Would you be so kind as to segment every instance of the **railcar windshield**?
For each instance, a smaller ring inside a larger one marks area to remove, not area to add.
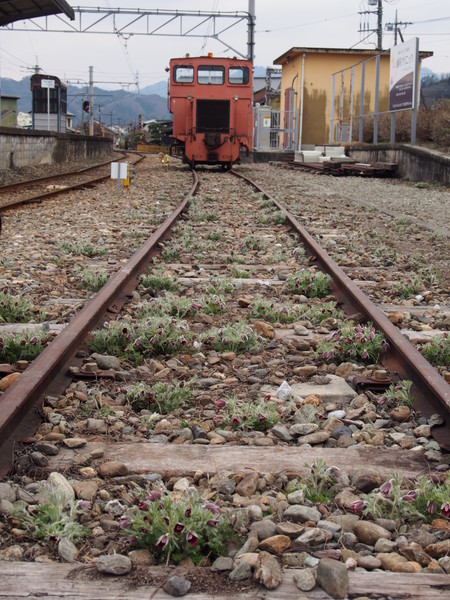
[[[244,85],[249,83],[249,71],[248,67],[230,67],[228,73],[228,80],[230,84],[239,84]]]
[[[173,78],[175,83],[193,83],[194,79],[194,68],[191,66],[175,66],[173,73]]]
[[[205,84],[220,85],[224,84],[225,78],[225,71],[224,67],[220,66],[211,66],[201,65],[198,67],[198,71],[197,75],[199,84]]]

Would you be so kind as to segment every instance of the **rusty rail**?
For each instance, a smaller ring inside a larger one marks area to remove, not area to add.
[[[72,185],[68,185],[62,188],[43,192],[22,199],[14,200],[0,204],[0,212],[13,207],[37,202],[43,199],[66,193],[66,192],[82,188],[88,185],[102,182],[110,179],[110,174],[102,176],[76,183]],[[88,171],[100,168],[112,162],[111,160],[101,164],[76,171],[62,173],[57,175],[30,180],[15,184],[0,187],[0,193],[13,189],[41,183],[45,181],[49,181],[71,175],[76,176]],[[138,159],[132,164],[137,164],[146,157],[140,154]]]
[[[380,310],[343,271],[286,208],[250,179],[242,175],[232,171],[232,174],[244,180],[257,191],[263,193],[266,199],[270,199],[285,216],[291,227],[301,238],[305,246],[307,254],[314,257],[321,269],[330,275],[333,280],[333,292],[337,299],[342,305],[347,314],[359,313],[367,320],[372,321],[377,328],[383,332],[390,348],[383,358],[383,363],[386,368],[413,382],[414,388],[414,408],[422,413],[425,417],[429,417],[436,412],[442,415],[445,421],[443,426],[432,428],[433,436],[443,448],[450,451],[450,386],[437,371],[412,345]]]
[[[108,311],[116,313],[130,291],[136,288],[140,274],[144,271],[157,251],[157,245],[164,240],[186,207],[189,200],[196,192],[198,187],[198,176],[193,172],[194,182],[185,198],[170,216],[158,228],[145,243],[93,298],[55,339],[31,364],[14,384],[1,396],[0,409],[0,477],[4,476],[11,466],[12,450],[15,439],[22,438],[36,427],[36,413],[42,404],[42,397],[52,383],[65,377],[62,374],[79,347],[90,331],[99,324]]]

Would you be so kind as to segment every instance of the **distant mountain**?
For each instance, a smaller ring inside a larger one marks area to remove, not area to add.
[[[441,99],[450,99],[450,75],[439,77],[433,74],[433,75],[423,78],[422,77],[421,94],[429,108]]]
[[[154,94],[158,95],[165,98],[167,97],[168,85],[168,81],[161,81],[154,84],[145,87],[141,89],[141,94],[147,95]]]
[[[421,79],[422,79],[435,76],[435,73],[430,69],[426,67],[421,67],[420,70],[420,75]]]
[[[144,94],[139,94],[118,90],[105,90],[94,86],[94,115],[97,120],[101,112],[101,119],[107,126],[111,123],[125,125],[131,122],[137,122],[140,113],[144,121],[153,119],[160,120],[166,120],[170,118],[166,98],[151,92]],[[30,87],[30,79],[26,77],[19,81],[5,78],[1,79],[1,94],[19,96],[18,105],[18,112],[30,112],[32,108],[32,97]],[[85,86],[81,88],[77,86],[68,85],[68,112],[75,114],[74,123],[77,127],[82,122],[82,101],[88,99],[88,94]],[[83,115],[85,122],[88,115]]]

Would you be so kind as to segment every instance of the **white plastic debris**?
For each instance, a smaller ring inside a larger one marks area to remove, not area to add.
[[[415,296],[415,299],[420,302],[425,299],[424,298],[421,294],[419,294]]]
[[[276,393],[277,398],[284,401],[288,399],[292,394],[292,390],[291,386],[286,382],[288,381],[283,381],[283,382],[278,389]]]
[[[328,418],[329,418],[333,417],[337,419],[341,419],[345,418],[346,414],[347,413],[343,410],[336,410],[329,413],[328,414]]]

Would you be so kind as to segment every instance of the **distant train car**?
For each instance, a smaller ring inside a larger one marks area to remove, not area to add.
[[[181,151],[185,161],[193,167],[198,164],[218,164],[230,169],[232,164],[238,162],[241,149],[250,149],[252,141],[252,62],[248,60],[208,57],[185,57],[170,60],[169,108],[173,116],[172,148],[176,151]]]

